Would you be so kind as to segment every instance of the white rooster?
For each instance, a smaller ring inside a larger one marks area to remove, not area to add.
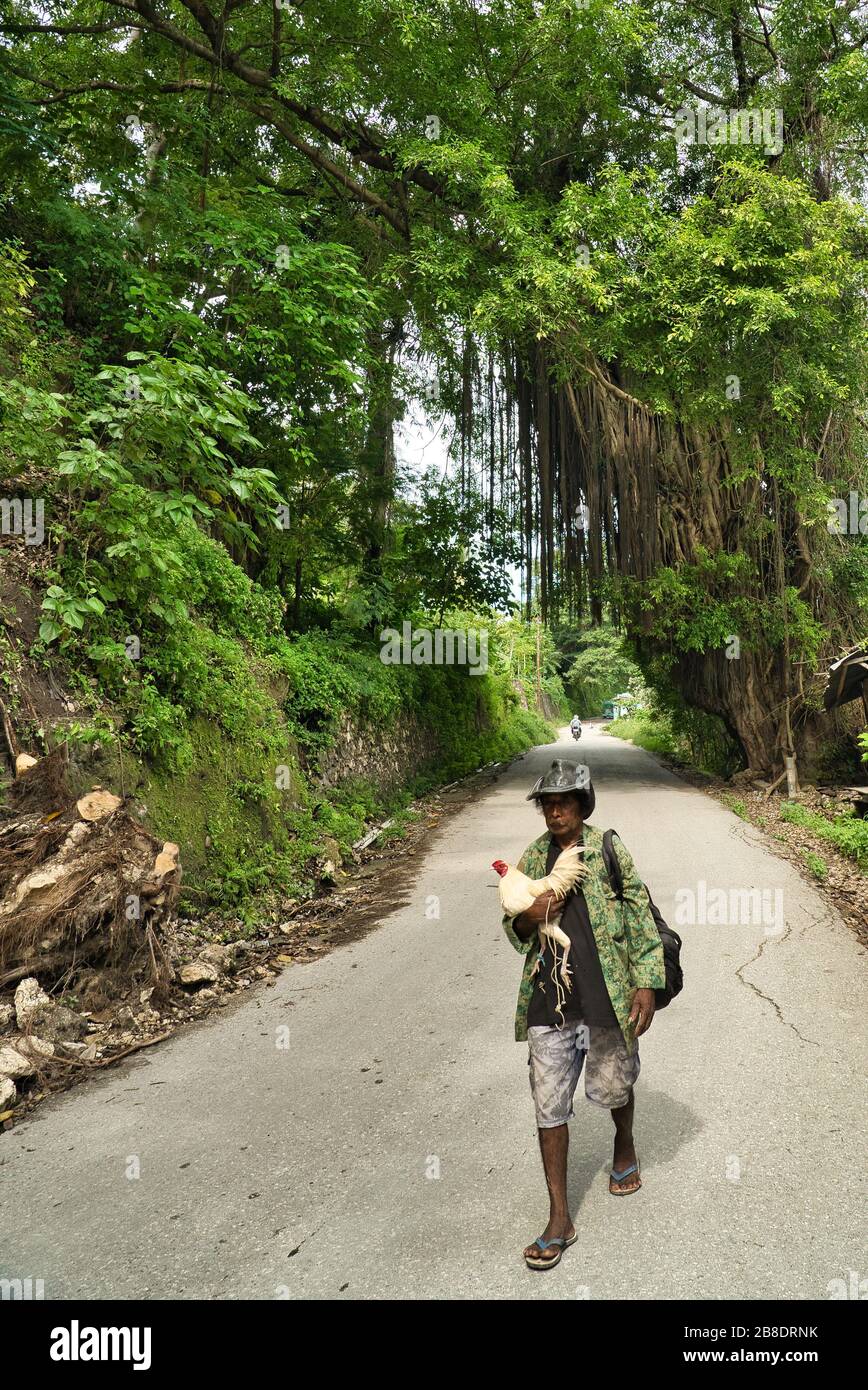
[[[579,858],[585,847],[574,845],[560,852],[550,872],[542,878],[534,880],[514,867],[501,860],[494,861],[492,866],[500,877],[499,892],[504,912],[512,918],[526,911],[537,897],[551,890],[561,903],[581,877],[587,873],[586,865]],[[570,988],[571,973],[568,963],[570,939],[559,927],[561,911],[538,925],[539,953],[531,974],[537,973],[547,939],[552,945],[553,965],[552,976],[557,992],[557,1010],[563,1015],[564,983]],[[561,946],[563,953],[559,981],[557,971],[557,945]]]

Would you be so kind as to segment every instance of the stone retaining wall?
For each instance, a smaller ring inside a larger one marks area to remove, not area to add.
[[[404,713],[391,720],[388,726],[378,726],[345,718],[338,730],[334,744],[323,754],[318,767],[318,780],[323,787],[331,787],[352,778],[362,779],[388,789],[404,784],[438,756],[440,749],[435,735],[411,714]]]

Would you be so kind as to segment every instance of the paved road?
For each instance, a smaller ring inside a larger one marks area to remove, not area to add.
[[[528,1272],[520,1251],[545,1225],[547,1204],[527,1075],[526,1046],[513,1040],[513,1011],[522,961],[501,933],[492,858],[515,859],[542,824],[524,794],[555,753],[570,756],[572,741],[535,749],[440,831],[412,884],[412,900],[368,936],[309,965],[289,967],[272,989],[262,986],[208,1021],[54,1102],[0,1139],[0,1275],[44,1279],[46,1297],[193,1298],[826,1298],[829,1280],[867,1271],[859,1189],[864,1149],[865,953],[831,910],[761,836],[705,794],[684,784],[640,750],[590,730],[580,743],[597,787],[596,825],[617,827],[670,921],[677,891],[693,886],[782,889],[786,930],[770,936],[762,924],[683,926],[686,988],[642,1040],[642,1072],[637,1088],[637,1140],[645,1185],[634,1197],[609,1197],[604,1173],[611,1158],[611,1118],[578,1096],[571,1129],[570,1194],[579,1240],[552,1272]],[[429,894],[439,898],[440,920],[425,916]],[[135,1156],[141,1176],[125,1176]]]

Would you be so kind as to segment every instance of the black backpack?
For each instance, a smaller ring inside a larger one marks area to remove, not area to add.
[[[683,973],[680,962],[681,938],[666,923],[652,899],[647,885],[643,885],[648,893],[649,905],[663,945],[666,982],[665,988],[655,990],[655,1005],[658,1010],[666,1007],[683,988]],[[602,847],[603,858],[610,884],[619,900],[623,900],[623,882],[621,870],[613,845],[613,830],[604,831]]]

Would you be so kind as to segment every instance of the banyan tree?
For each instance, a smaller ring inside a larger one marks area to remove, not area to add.
[[[720,718],[752,770],[780,772],[787,754],[813,761],[816,741],[829,737],[828,717],[816,708],[825,668],[839,638],[852,642],[858,630],[858,608],[828,584],[836,550],[845,561],[849,537],[829,534],[825,514],[811,525],[783,480],[766,472],[759,437],[752,442],[758,454],[752,469],[740,469],[728,420],[710,429],[659,414],[637,396],[612,363],[597,362],[582,380],[558,380],[538,348],[524,384],[516,393],[517,435],[525,440],[524,476],[526,569],[544,618],[564,614],[602,619],[604,602],[610,604],[647,669],[675,690],[688,705]]]

